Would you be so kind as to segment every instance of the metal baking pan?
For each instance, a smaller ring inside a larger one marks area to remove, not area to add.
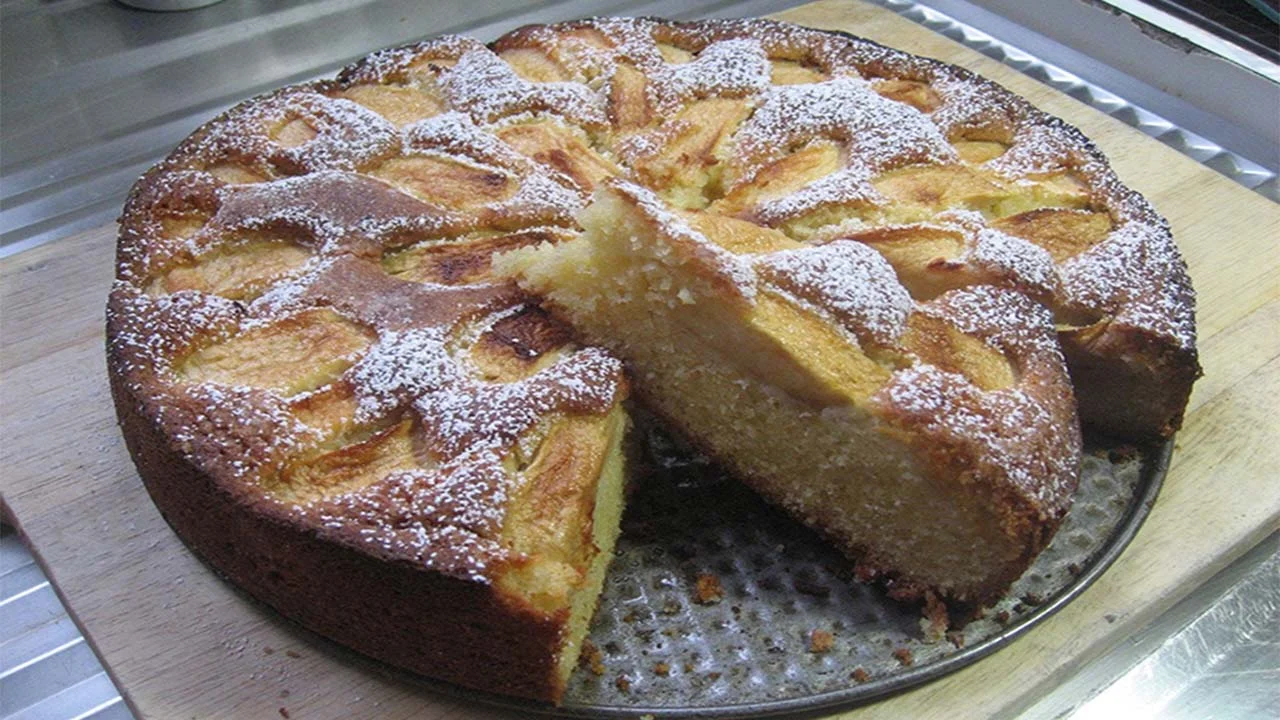
[[[422,681],[432,689],[514,710],[570,717],[757,717],[856,705],[939,678],[1001,649],[1073,600],[1106,570],[1132,539],[1157,499],[1174,442],[1143,449],[1100,438],[1087,438],[1080,485],[1072,509],[1050,545],[1004,598],[959,631],[936,640],[927,639],[919,609],[890,599],[883,588],[855,581],[852,564],[820,538],[763,501],[702,458],[684,452],[656,433],[649,445],[651,471],[637,482],[623,520],[623,532],[588,639],[600,654],[595,672],[586,662],[574,673],[561,708],[457,689],[441,683]],[[714,575],[724,595],[717,602],[699,603],[698,578]],[[811,644],[813,631],[831,633],[829,650]]]

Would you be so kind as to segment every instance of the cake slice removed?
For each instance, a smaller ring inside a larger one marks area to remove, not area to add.
[[[776,231],[708,213],[667,211],[655,194],[632,184],[610,180],[579,218],[586,231],[574,241],[523,248],[497,258],[494,268],[543,298],[546,306],[574,326],[586,341],[605,346],[625,359],[643,401],[765,497],[828,537],[870,571],[892,577],[896,595],[943,598],[958,603],[987,604],[1000,597],[1050,539],[1070,504],[1079,473],[1080,438],[1071,389],[1048,311],[1018,294],[985,286],[950,292],[924,304],[915,304],[881,255],[854,241],[804,247]]]

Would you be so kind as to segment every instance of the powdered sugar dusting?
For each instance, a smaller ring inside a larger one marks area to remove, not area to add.
[[[443,77],[447,96],[452,107],[469,113],[477,123],[492,122],[504,116],[525,112],[547,112],[560,115],[570,122],[590,126],[604,126],[607,122],[603,99],[588,88],[579,84],[563,82],[537,83],[524,80],[505,62],[491,51],[484,49],[465,53]]]
[[[872,174],[903,165],[926,162],[951,162],[957,159],[955,152],[928,117],[911,106],[884,98],[875,92],[867,82],[852,78],[837,78],[827,82],[773,87],[763,93],[760,106],[735,135],[733,152],[736,162],[744,166],[743,179],[748,181],[755,170],[817,137],[829,137],[847,146],[849,164],[859,166]]]
[[[588,348],[574,353],[529,378],[510,383],[492,384],[456,380],[448,390],[423,393],[413,404],[423,417],[428,439],[444,454],[453,455],[475,447],[511,447],[525,431],[553,412],[597,412],[610,405],[617,390],[616,378],[620,377],[623,368],[617,359],[596,348]]]
[[[873,206],[885,204],[887,200],[871,184],[871,175],[865,167],[855,165],[844,168],[811,183],[796,191],[781,197],[764,201],[753,210],[753,217],[765,225],[776,226],[796,217],[801,217],[819,208],[831,205]]]
[[[401,84],[409,81],[411,72],[416,66],[435,60],[454,60],[466,53],[484,48],[483,44],[472,38],[454,35],[445,35],[429,41],[378,51],[367,56],[357,63],[343,70],[339,75],[339,82],[346,85],[352,85],[360,83]]]
[[[109,345],[121,368],[136,383],[151,382],[158,376],[166,380],[171,375],[175,358],[190,351],[200,342],[224,338],[237,330],[243,313],[233,302],[211,294],[194,291],[184,291],[157,297],[151,296],[122,281],[116,281],[108,310],[108,319],[113,330],[109,337]]]
[[[997,86],[983,82],[975,78],[962,76],[948,72],[939,72],[930,85],[942,98],[942,103],[930,116],[944,136],[952,137],[953,133],[959,134],[968,129],[1002,129],[1013,125],[1012,110],[1009,94]]]
[[[348,100],[330,98],[304,87],[279,92],[251,104],[243,105],[212,123],[194,147],[186,150],[192,155],[207,160],[243,161],[252,169],[265,167],[266,173],[299,174],[325,169],[356,170],[392,153],[399,147],[400,137],[396,128],[375,112]],[[295,147],[282,145],[274,136],[292,121],[303,124],[313,136]]]
[[[1078,146],[1059,126],[1051,124],[1028,124],[1021,125],[1015,135],[1011,146],[1004,154],[986,163],[987,167],[1007,177],[1022,178],[1031,175],[1055,173],[1068,168],[1072,160],[1078,158]]]
[[[507,478],[499,457],[490,451],[482,451],[459,458],[434,471],[400,471],[369,487],[298,510],[301,515],[317,518],[322,529],[339,541],[353,542],[390,557],[408,558],[447,575],[487,583],[489,567],[507,558],[508,552],[497,539],[506,500]]]
[[[468,157],[481,162],[485,162],[498,166],[531,172],[537,167],[525,157],[493,135],[482,129],[466,114],[454,111],[450,111],[414,123],[404,128],[406,151],[411,152],[420,149],[436,150],[450,156]]]
[[[443,349],[447,334],[444,328],[429,327],[397,331],[384,331],[376,343],[353,369],[352,381],[360,391],[355,421],[364,424],[378,420],[394,409],[417,397],[445,386],[450,380],[456,380],[458,370],[445,354]]]
[[[978,337],[1014,360],[1035,355],[1042,361],[1062,366],[1062,355],[1057,343],[1051,312],[1045,307],[1014,291],[986,285],[981,285],[947,293],[921,306],[921,312],[944,319],[965,334]]]
[[[299,449],[321,438],[318,433],[293,417],[284,399],[262,389],[205,383],[175,387],[174,396],[165,399],[166,412],[162,412],[161,421],[169,435],[184,453],[196,459],[206,472],[237,478],[254,478],[278,470]]]
[[[837,241],[824,245],[777,252],[763,256],[756,264],[757,270],[765,280],[832,314],[865,345],[892,346],[905,329],[907,318],[916,305],[899,281],[893,269],[879,254],[862,244],[850,241]]]
[[[991,275],[997,284],[1006,284],[1046,301],[1057,295],[1059,286],[1058,272],[1052,256],[1044,249],[1024,239],[1013,236],[989,226],[981,213],[963,210],[951,210],[938,214],[934,220],[919,226],[932,226],[957,233],[965,239],[965,250],[959,261],[969,263]]]
[[[456,161],[470,161],[481,167],[519,178],[517,192],[494,210],[559,220],[562,224],[571,224],[571,214],[584,205],[586,197],[569,178],[549,173],[546,167],[532,161],[473,122],[469,116],[456,112],[448,112],[418,122],[405,128],[405,155],[439,153]]]
[[[1066,261],[1061,267],[1066,303],[1088,308],[1099,308],[1116,314],[1111,322],[1144,330],[1156,336],[1170,339],[1180,348],[1191,350],[1195,344],[1194,295],[1188,286],[1168,280],[1186,276],[1186,268],[1167,229],[1138,221],[1130,221],[1115,228],[1103,242]]]
[[[975,458],[980,470],[974,474],[986,478],[997,487],[1004,483],[1012,484],[1021,496],[1032,498],[1042,520],[1060,518],[1069,506],[1079,471],[1079,431],[1074,422],[1061,423],[1062,413],[1070,408],[1055,407],[1016,388],[984,392],[961,375],[926,365],[919,365],[896,372],[875,399],[894,422],[910,427],[926,451]]]
[[[710,44],[691,62],[676,65],[664,64],[651,73],[651,92],[659,109],[668,112],[691,99],[713,96],[720,97],[745,96],[759,92],[768,87],[771,67],[759,40],[751,38],[726,40]]]

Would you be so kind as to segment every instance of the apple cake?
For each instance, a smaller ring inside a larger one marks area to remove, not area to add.
[[[1047,542],[1070,503],[1081,452],[1078,422],[1132,440],[1167,438],[1178,426],[1197,368],[1191,287],[1167,226],[1079,132],[972,73],[849,36],[759,20],[694,22],[600,19],[519,29],[490,45],[452,36],[372,54],[328,80],[298,85],[247,101],[203,126],[135,184],[123,211],[107,320],[108,368],[119,421],[143,482],[175,532],[216,570],[287,617],[366,654],[428,676],[492,692],[557,701],[574,666],[608,567],[623,505],[628,394],[633,394],[765,496],[918,596],[982,604],[998,596]]]

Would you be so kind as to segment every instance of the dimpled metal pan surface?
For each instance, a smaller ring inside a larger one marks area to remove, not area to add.
[[[520,711],[570,717],[759,717],[853,706],[933,680],[975,662],[1010,643],[1075,598],[1107,569],[1133,538],[1154,503],[1167,470],[1173,440],[1150,447],[1136,447],[1086,435],[1081,481],[1072,509],[1051,544],[1000,601],[962,629],[934,642],[925,638],[919,608],[893,601],[882,587],[856,581],[853,564],[810,531],[767,504],[704,459],[687,452],[656,431],[649,431],[644,454],[647,471],[637,481],[623,520],[623,531],[589,636],[600,657],[594,671],[585,659],[571,679],[562,706],[556,707],[483,694],[431,681],[415,680],[437,691]],[[724,595],[717,600],[699,602],[698,579],[713,575]],[[813,632],[830,633],[830,648],[815,653]]]

